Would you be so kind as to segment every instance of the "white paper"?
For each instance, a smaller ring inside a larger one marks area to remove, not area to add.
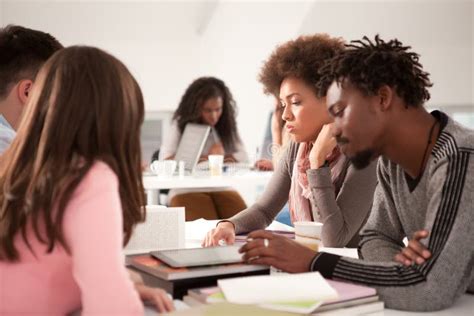
[[[179,207],[147,206],[147,212],[146,221],[137,225],[134,230],[131,238],[123,252],[126,254],[144,253],[157,250],[183,248],[185,247],[185,213],[183,207]]]
[[[332,299],[337,299],[338,294],[320,274],[319,272],[311,272],[307,273],[280,275],[258,276],[218,280],[218,284],[224,294],[226,300],[232,303],[243,304],[260,304],[284,302],[293,302],[307,300],[313,300],[324,301]]]
[[[293,232],[295,231],[294,227],[281,223],[277,221],[273,221],[266,229],[268,230],[285,231],[289,232]]]
[[[217,223],[221,220],[206,220],[202,218],[193,221],[189,221],[185,223],[185,232],[187,241],[203,241],[205,236],[207,232],[216,227]]]

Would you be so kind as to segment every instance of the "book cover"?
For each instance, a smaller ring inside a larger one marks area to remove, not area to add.
[[[131,265],[137,269],[155,276],[164,280],[177,280],[201,277],[211,276],[232,274],[259,271],[269,271],[269,267],[260,265],[251,265],[243,263],[226,264],[222,265],[203,266],[186,268],[173,268],[148,254],[144,254],[142,255],[127,256],[127,265]]]
[[[354,284],[350,283],[337,281],[328,279],[327,281],[331,287],[335,289],[339,296],[337,299],[327,301],[325,304],[329,304],[339,302],[351,300],[365,297],[374,296],[376,295],[376,290],[373,288],[361,285]]]
[[[317,312],[312,315],[339,316],[343,316],[364,315],[369,314],[385,310],[384,309],[384,303],[381,301],[377,301],[364,304],[342,308],[337,309],[323,312]]]
[[[213,287],[199,288],[195,289],[191,289],[188,291],[188,295],[194,298],[202,303],[212,303],[225,302],[226,300],[224,295],[220,289],[219,287],[215,286]]]
[[[374,295],[359,297],[353,294],[347,296],[347,293],[341,292],[340,295],[340,299],[331,301],[325,302],[318,307],[318,302],[314,301],[305,303],[309,306],[309,312],[320,312],[360,305],[379,301],[379,295]],[[188,295],[203,304],[209,304],[222,302],[226,301],[225,297],[219,287],[213,286],[214,287],[198,288],[188,290]],[[296,302],[296,306],[304,307],[305,302]],[[295,302],[291,302],[289,305],[295,304]],[[328,280],[331,285],[332,281]]]
[[[375,289],[365,286],[330,280],[326,280],[332,288],[337,291],[339,297],[336,299],[328,300],[323,302],[316,300],[287,301],[274,302],[270,304],[264,304],[259,306],[271,309],[297,313],[319,313],[336,310],[343,310],[346,312],[356,311],[349,308],[360,306],[364,310],[371,310],[375,307],[374,311],[383,309],[383,303],[380,301]],[[224,294],[218,286],[199,288],[189,290],[188,295],[203,304],[208,303],[217,303],[226,301]]]
[[[366,297],[353,299],[344,301],[329,303],[325,303],[318,307],[314,312],[320,312],[333,310],[337,309],[350,307],[355,306],[362,305],[379,301],[379,295],[374,295],[376,296],[372,296]]]
[[[184,295],[182,301],[185,303],[189,306],[192,307],[194,307],[203,305],[203,303],[194,298],[189,295]]]

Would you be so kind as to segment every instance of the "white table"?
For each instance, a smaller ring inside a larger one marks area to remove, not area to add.
[[[147,194],[147,204],[152,205],[159,204],[157,191],[161,189],[181,189],[204,188],[208,188],[231,187],[238,191],[242,196],[247,205],[252,204],[263,190],[272,175],[272,172],[268,172],[252,171],[247,169],[243,169],[232,172],[222,174],[222,176],[212,177],[205,173],[192,176],[175,176],[166,178],[148,174],[143,176],[143,184]]]

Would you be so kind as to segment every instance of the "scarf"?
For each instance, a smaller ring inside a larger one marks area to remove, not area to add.
[[[309,154],[312,148],[312,143],[301,143],[298,148],[295,162],[293,166],[291,186],[289,193],[289,205],[290,215],[292,223],[299,221],[319,221],[319,218],[315,219],[313,218],[310,199],[312,193],[309,187],[306,171],[310,168]],[[329,164],[331,175],[331,179],[333,183],[336,195],[337,196],[339,190],[342,185],[342,181],[348,166],[346,158],[341,153],[338,147],[336,146],[332,153],[327,158]],[[316,214],[320,213],[316,210],[314,210]]]

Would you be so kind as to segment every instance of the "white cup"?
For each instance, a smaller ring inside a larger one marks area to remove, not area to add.
[[[163,161],[155,160],[150,165],[150,170],[157,175],[162,175],[163,173],[163,168],[164,166]]]
[[[177,161],[173,160],[164,160],[163,162],[164,164],[163,173],[165,177],[172,177],[176,169],[177,165]]]
[[[303,221],[294,222],[295,232],[295,240],[301,244],[317,252],[321,243],[321,236],[322,228],[323,224],[318,222]]]
[[[178,168],[179,172],[178,171],[179,177],[184,177],[185,175],[185,161],[180,160],[178,164]]]
[[[208,156],[210,175],[213,176],[221,176],[222,174],[223,164],[224,156],[222,155],[210,155]]]
[[[159,160],[152,162],[150,166],[150,170],[159,176],[168,177],[172,177],[176,169],[177,162],[174,160],[170,160],[158,161]]]

